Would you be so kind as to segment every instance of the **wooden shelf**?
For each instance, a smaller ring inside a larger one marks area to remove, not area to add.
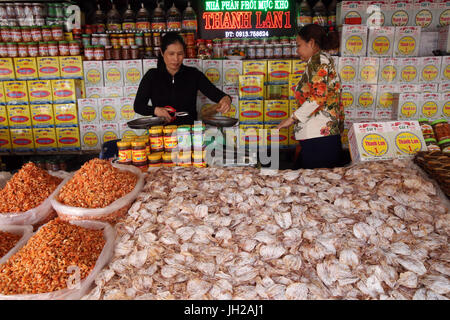
[[[80,151],[56,151],[44,152],[40,151],[30,152],[0,152],[0,156],[23,156],[36,155],[40,156],[51,155],[73,155],[94,154],[99,154],[101,150],[82,150]]]

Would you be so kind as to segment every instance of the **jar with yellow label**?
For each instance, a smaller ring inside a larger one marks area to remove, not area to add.
[[[441,150],[439,146],[438,147],[437,142],[435,138],[427,138],[426,140],[425,138],[426,147],[427,145],[427,150],[431,152],[432,151],[439,151]]]
[[[194,151],[192,154],[193,161],[192,165],[195,167],[201,168],[206,167],[206,151]]]
[[[177,133],[176,135],[177,126],[173,125],[169,125],[171,126],[166,126],[163,128],[164,138],[164,150],[167,152],[172,152],[176,150],[177,146]]]
[[[119,156],[118,163],[120,164],[124,164],[128,165],[132,163],[132,155],[131,142],[122,140],[117,142],[118,152],[118,158]]]
[[[145,141],[140,140],[136,140],[131,143],[132,149],[132,164],[137,167],[147,166],[147,157],[146,146]]]
[[[140,141],[144,143],[145,143],[146,149],[145,148],[147,157],[151,152],[150,148],[149,137],[147,135],[143,135],[141,136],[140,136],[135,139],[136,141]]]
[[[446,139],[439,142],[438,145],[443,153],[447,155],[450,155],[450,139]]]
[[[148,166],[151,167],[160,167],[162,163],[162,152],[156,152],[158,153],[153,153],[149,155],[148,156]]]
[[[184,151],[179,153],[178,152],[177,165],[183,167],[188,167],[192,166],[192,152],[190,151]]]
[[[164,152],[162,155],[162,166],[165,167],[174,167],[176,164],[176,153],[168,152]]]
[[[162,127],[153,127],[149,129],[150,147],[152,153],[156,153],[165,151],[164,150],[164,146],[163,133]]]

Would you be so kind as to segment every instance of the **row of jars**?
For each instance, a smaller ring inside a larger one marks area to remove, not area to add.
[[[44,26],[38,26],[36,25],[31,27],[26,26],[22,27],[12,27],[4,26],[0,27],[0,33],[1,41],[6,42],[14,42],[16,43],[23,42],[56,41],[60,41],[64,40],[64,31],[62,25]]]
[[[21,43],[7,42],[9,43],[0,42],[0,57],[4,58],[5,57],[15,58],[16,57],[35,57],[58,56],[80,55],[80,46],[77,40],[71,41],[60,41],[38,42],[19,42]]]
[[[424,118],[418,120],[427,146],[428,151],[442,151],[443,153],[450,154],[450,125],[446,119],[438,119],[431,122],[428,119]]]
[[[153,52],[154,52],[152,47],[140,47],[136,45],[128,46],[107,46],[98,45],[94,46],[84,46],[84,55],[85,59],[89,61],[94,60],[98,61],[107,60],[129,60],[142,59],[146,57],[153,57]]]

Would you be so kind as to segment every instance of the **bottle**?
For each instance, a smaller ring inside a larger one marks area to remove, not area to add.
[[[108,11],[107,16],[107,30],[110,31],[114,31],[121,30],[121,17],[119,11],[117,10],[115,5],[113,1],[112,4],[112,8]]]
[[[96,27],[97,32],[100,33],[104,32],[105,28],[106,20],[106,16],[105,14],[101,9],[99,2],[97,5],[97,10],[95,11],[94,18],[94,24]]]
[[[319,0],[315,5],[313,8],[313,24],[317,24],[323,27],[327,27],[327,19],[328,19],[327,15],[327,11],[325,6],[322,1],[323,0]]]
[[[308,24],[312,24],[312,14],[311,9],[307,1],[308,0],[302,0],[302,2],[298,5],[297,16],[297,25],[298,27],[302,27]]]
[[[336,0],[332,0],[327,9],[328,11],[328,26],[330,31],[334,31],[336,28],[336,8],[337,2]]]
[[[191,5],[190,1],[188,1],[187,6],[183,13],[182,20],[182,27],[183,31],[193,32],[197,32],[197,17],[195,12]]]
[[[143,3],[141,1],[141,7],[138,12],[136,16],[136,29],[139,30],[145,31],[150,30],[150,15],[147,9],[145,8]]]
[[[160,30],[165,30],[166,28],[166,23],[165,14],[164,10],[160,7],[160,3],[158,1],[157,6],[153,12],[153,15],[151,21],[151,29],[155,31]]]
[[[181,28],[181,15],[178,9],[176,8],[174,2],[172,6],[168,11],[167,16],[167,29],[170,30],[180,30]]]
[[[128,2],[127,8],[123,15],[122,20],[122,30],[127,30],[125,31],[134,30],[135,28],[135,14],[133,10],[132,11],[131,6]]]

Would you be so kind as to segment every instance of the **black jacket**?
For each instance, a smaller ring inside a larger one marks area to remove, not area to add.
[[[185,111],[190,114],[187,116],[178,118],[170,124],[180,125],[181,124],[193,124],[197,117],[197,110],[196,105],[198,89],[207,97],[216,103],[220,101],[226,94],[214,86],[204,74],[195,68],[182,65],[177,73],[173,76],[169,74],[165,66],[155,69],[148,70],[141,81],[134,102],[134,111],[138,114],[146,116],[153,115],[155,107],[171,106],[178,111]],[[148,105],[150,98],[152,106]]]

